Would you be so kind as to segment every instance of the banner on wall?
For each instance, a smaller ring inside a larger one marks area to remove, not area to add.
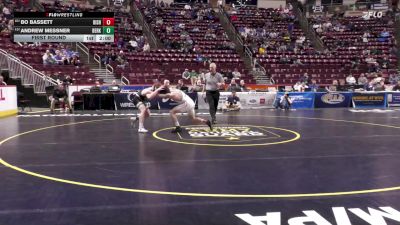
[[[314,108],[315,94],[316,93],[310,92],[290,92],[289,95],[293,102],[291,107],[294,108]],[[279,92],[276,96],[277,100],[278,98],[279,100],[284,93],[283,92]]]
[[[387,93],[387,102],[389,107],[400,107],[400,92],[391,92]]]
[[[276,93],[270,92],[238,92],[236,93],[240,100],[241,106],[243,109],[247,109],[261,107],[272,108],[273,103],[276,95]],[[225,103],[227,99],[231,94],[231,92],[221,92],[219,102],[218,109],[222,109],[222,107]],[[200,93],[198,93],[198,108],[201,109],[207,109],[209,108],[208,104]]]
[[[354,92],[353,95],[352,100],[354,109],[355,108],[382,108],[386,107],[386,93],[382,92]]]
[[[133,98],[136,94],[132,92],[130,93],[118,93],[114,94],[114,98],[117,111],[118,110],[131,110],[136,109],[136,107],[133,102]],[[150,101],[151,105],[150,109],[171,109],[177,105],[177,103],[169,99],[167,99],[155,98]],[[187,95],[192,98],[195,103],[197,102],[197,93],[188,93]]]
[[[334,92],[324,93],[319,92],[315,93],[315,108],[328,108],[345,107],[349,107],[351,102],[352,97],[352,93],[348,92]]]
[[[1,114],[1,113],[10,112],[17,113],[17,93],[16,86],[0,86],[0,116]]]

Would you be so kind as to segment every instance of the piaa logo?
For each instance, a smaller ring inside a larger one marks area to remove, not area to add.
[[[233,146],[237,147],[254,146],[288,143],[299,139],[300,135],[297,132],[281,128],[250,125],[219,125],[210,130],[210,128],[205,126],[183,126],[182,132],[177,135],[175,134],[171,134],[172,127],[161,129],[153,133],[153,137],[159,140],[170,142],[183,144],[204,145],[218,147],[225,146]]]
[[[321,98],[322,101],[327,104],[339,104],[345,101],[345,96],[343,94],[337,93],[327,93],[329,94],[324,94]]]

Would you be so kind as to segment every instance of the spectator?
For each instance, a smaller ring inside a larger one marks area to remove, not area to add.
[[[90,92],[92,92],[97,93],[102,92],[101,87],[101,85],[99,81],[95,81],[95,85],[90,88]]]
[[[150,47],[149,43],[146,42],[143,47],[143,52],[149,52],[150,51]]]
[[[191,75],[189,71],[190,70],[186,68],[184,72],[182,73],[182,77],[183,79],[188,80],[189,79]]]
[[[310,88],[312,92],[317,92],[319,88],[319,86],[314,78],[313,80],[312,78],[311,83],[309,86],[309,88]]]
[[[308,79],[310,79],[308,73],[304,73],[303,77],[301,77],[300,82],[305,83],[307,85],[308,84],[310,80]]]
[[[356,80],[354,76],[351,74],[349,74],[346,78],[346,83],[349,85],[355,85],[356,84]]]
[[[394,85],[398,84],[397,83],[400,79],[399,75],[397,74],[390,74],[389,81],[390,84]]]
[[[373,90],[376,91],[385,91],[386,89],[386,87],[383,80],[380,81],[380,82],[376,84]]]
[[[400,91],[400,80],[396,82],[398,83],[394,86],[393,87],[392,91]]]
[[[49,50],[46,50],[45,54],[42,57],[43,63],[44,65],[48,65],[55,64],[56,62]]]
[[[238,96],[236,95],[236,91],[232,91],[232,94],[229,96],[228,97],[224,105],[223,109],[225,112],[232,111],[239,111],[241,109],[240,100]]]
[[[0,75],[0,86],[5,86],[8,84],[4,81],[4,77]]]
[[[366,78],[364,73],[361,73],[359,78],[358,79],[358,84],[360,85],[364,85],[368,84],[368,79]]]
[[[190,74],[191,85],[194,86],[196,84],[196,80],[197,80],[199,75],[196,71],[196,70],[193,69]]]
[[[248,90],[245,84],[245,81],[244,80],[240,80],[239,87],[241,92],[247,92]]]
[[[338,88],[339,84],[337,80],[333,80],[331,85],[327,86],[326,89],[328,92],[334,92],[338,91]]]
[[[66,87],[68,87],[68,86],[73,84],[73,80],[70,75],[67,75],[63,81],[63,85]]]
[[[236,80],[235,79],[231,79],[231,81],[226,91],[228,92],[232,92],[241,91],[239,85],[236,84]]]
[[[188,92],[189,89],[188,88],[184,83],[185,82],[181,79],[179,79],[178,82],[177,86],[176,84],[176,89],[182,90],[183,91]]]
[[[241,78],[241,74],[236,67],[232,73],[233,77],[233,79],[239,80]]]
[[[192,85],[191,92],[201,92],[203,89],[203,85],[200,79],[198,79],[195,84],[193,87]]]

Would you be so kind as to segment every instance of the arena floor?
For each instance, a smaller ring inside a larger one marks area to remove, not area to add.
[[[400,163],[400,110],[364,110],[338,109],[279,111],[262,109],[220,114],[214,133],[202,126],[191,126],[186,118],[181,117],[181,125],[187,125],[181,135],[171,134],[171,121],[169,117],[161,113],[146,121],[147,134],[139,134],[126,115],[87,112],[75,115],[64,115],[32,114],[0,119],[0,154],[1,162],[0,225],[137,225],[231,225],[260,224],[275,225],[286,224],[357,225],[370,224],[376,218],[375,224],[400,224],[400,217],[382,218],[386,223],[379,222],[379,216],[369,218],[356,209],[368,212],[368,208],[389,207],[400,211],[400,175],[397,170]]]

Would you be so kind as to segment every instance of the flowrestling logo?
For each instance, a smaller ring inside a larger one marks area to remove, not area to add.
[[[366,20],[369,20],[371,18],[382,18],[383,16],[383,12],[381,11],[366,11],[368,12],[363,12],[363,14],[362,18]]]
[[[326,93],[328,94],[324,94],[321,98],[322,102],[323,102],[327,104],[339,104],[344,102],[346,98],[345,97],[343,94],[337,93]]]
[[[264,215],[258,216],[254,216],[248,213],[235,214],[235,216],[246,222],[247,224],[252,225],[304,225],[306,224],[321,225],[377,225],[400,224],[393,221],[400,222],[400,212],[391,207],[379,207],[379,209],[369,208],[366,210],[359,208],[349,208],[347,209],[343,207],[332,207],[332,212],[333,216],[329,216],[329,218],[335,218],[330,221],[315,210],[308,210],[302,211],[302,215],[290,218],[286,223],[282,221],[282,212],[268,212]]]

